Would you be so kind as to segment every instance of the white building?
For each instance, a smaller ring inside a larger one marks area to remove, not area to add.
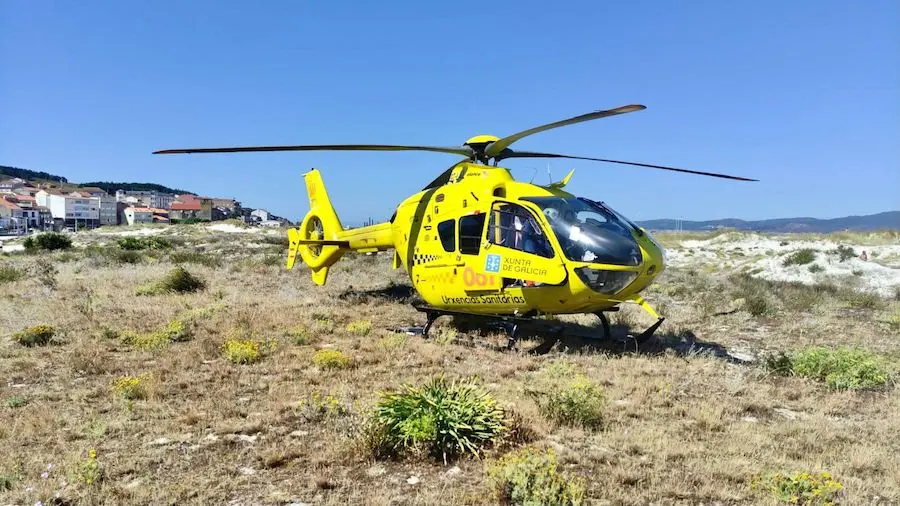
[[[83,197],[76,193],[66,195],[56,191],[40,190],[35,197],[38,205],[49,208],[54,223],[57,228],[68,227],[80,228],[85,227],[92,228],[99,225],[100,217],[100,197]]]
[[[259,219],[256,221],[268,221],[270,218],[270,214],[267,210],[263,209],[255,209],[249,214]]]
[[[125,217],[126,221],[129,226],[136,224],[147,223],[153,223],[153,210],[149,208],[139,207],[129,207],[124,209],[123,213]]]

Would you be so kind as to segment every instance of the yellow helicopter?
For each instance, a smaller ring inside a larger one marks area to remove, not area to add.
[[[416,194],[402,201],[388,222],[346,230],[331,203],[320,172],[315,168],[304,174],[310,208],[299,227],[288,230],[290,244],[286,267],[292,269],[298,252],[317,285],[325,285],[330,268],[348,251],[367,253],[393,250],[393,268],[403,267],[425,304],[415,306],[428,317],[422,333],[426,338],[434,320],[443,315],[483,317],[507,330],[510,347],[515,344],[520,324],[534,321],[542,315],[588,313],[599,316],[606,338],[611,334],[605,312],[618,310],[620,304],[633,301],[658,321],[633,339],[640,343],[650,338],[664,319],[639,295],[665,268],[665,250],[648,232],[604,203],[563,191],[574,171],[555,183],[540,185],[515,181],[509,170],[496,164],[510,158],[556,158],[598,161],[746,181],[756,179],[635,162],[527,151],[514,151],[509,146],[525,137],[554,128],[646,109],[644,105],[628,105],[617,108],[597,111],[525,130],[502,138],[488,135],[474,136],[459,147],[387,145],[312,145],[179,149],[158,151],[154,154],[333,150],[348,151],[430,151],[464,156]]]

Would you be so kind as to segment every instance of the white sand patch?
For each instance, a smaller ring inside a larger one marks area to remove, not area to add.
[[[160,234],[166,231],[166,228],[146,228],[134,229],[122,227],[122,230],[107,230],[94,232],[100,235],[123,236],[147,236]]]
[[[885,297],[893,297],[900,284],[900,265],[892,260],[879,263],[872,259],[900,259],[900,244],[872,245],[853,244],[848,242],[797,240],[787,237],[760,236],[755,234],[725,234],[706,240],[686,240],[678,247],[667,251],[668,263],[673,266],[687,266],[705,264],[719,264],[723,270],[743,271],[764,279],[809,284],[828,282],[840,282],[849,284],[861,290],[874,292]],[[802,249],[813,250],[815,258],[812,263],[800,265],[784,265],[785,258],[791,254]],[[843,261],[835,251],[840,246],[853,249],[854,256]],[[867,261],[859,258],[865,250]],[[813,264],[815,272],[809,271]]]
[[[241,227],[233,224],[216,224],[205,227],[209,230],[230,233],[259,233],[263,231],[258,228]]]
[[[14,235],[12,236],[0,236],[0,251],[5,252],[23,251],[25,249],[23,244],[9,244],[9,242],[22,237],[23,236]]]

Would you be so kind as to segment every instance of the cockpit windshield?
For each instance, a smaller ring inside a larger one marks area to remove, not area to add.
[[[632,234],[637,229],[630,223],[602,204],[585,199],[553,197],[528,197],[523,199],[534,203],[541,208],[560,244],[566,257],[570,260],[605,264],[635,266],[640,265],[642,257],[639,247]]]

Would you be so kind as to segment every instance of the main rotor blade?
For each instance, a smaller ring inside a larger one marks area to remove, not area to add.
[[[422,189],[422,191],[437,187],[442,186],[448,183],[451,174],[454,168],[459,164],[465,161],[467,161],[464,159],[455,163],[448,168],[444,171],[431,182]]]
[[[498,157],[498,160],[509,158],[559,158],[583,160],[604,162],[659,169],[687,173],[716,177],[742,181],[759,181],[754,179],[717,173],[700,171],[657,165],[608,159],[574,156],[547,153],[507,150]]]
[[[319,150],[342,151],[425,151],[438,152],[461,155],[471,159],[474,155],[474,150],[468,146],[450,147],[428,146],[386,145],[358,144],[340,145],[305,145],[271,146],[234,147],[220,148],[197,148],[161,150],[153,152],[153,154],[175,154],[208,153],[253,152],[286,151],[314,151]]]
[[[503,138],[490,144],[485,151],[486,157],[491,158],[497,156],[505,149],[515,142],[527,136],[544,131],[560,127],[597,119],[647,109],[642,105],[628,105],[608,110],[602,110],[589,113],[563,120],[529,129]]]

